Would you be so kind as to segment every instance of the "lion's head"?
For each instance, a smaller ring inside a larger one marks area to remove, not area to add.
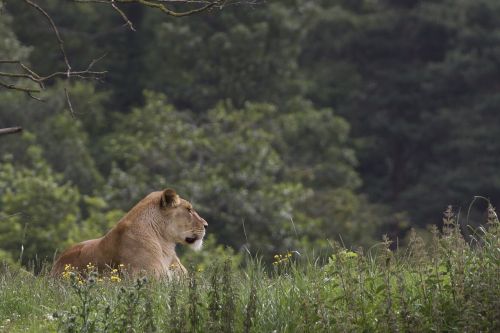
[[[172,189],[165,189],[162,193],[159,205],[160,207],[160,212],[164,218],[165,223],[164,227],[167,235],[173,238],[173,241],[180,244],[186,244],[196,250],[201,248],[206,229],[208,224],[193,208],[190,202],[184,199],[180,198],[178,194]]]

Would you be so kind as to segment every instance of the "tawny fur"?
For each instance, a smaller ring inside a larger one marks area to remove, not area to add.
[[[90,263],[100,271],[123,264],[126,273],[135,276],[145,273],[159,278],[169,276],[173,273],[186,273],[186,269],[181,263],[175,252],[175,244],[186,244],[196,248],[200,248],[207,222],[196,213],[189,202],[181,198],[171,189],[150,193],[136,205],[103,237],[82,242],[71,247],[63,252],[55,262],[50,274],[55,277],[61,276],[67,264],[83,272]],[[192,239],[197,239],[194,243],[188,244]]]

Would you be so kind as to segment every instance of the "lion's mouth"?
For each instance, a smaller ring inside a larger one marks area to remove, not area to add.
[[[185,240],[188,244],[192,244],[198,239],[195,237],[186,237]]]

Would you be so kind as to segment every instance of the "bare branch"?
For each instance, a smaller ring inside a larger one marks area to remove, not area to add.
[[[48,22],[57,40],[58,45],[66,67],[65,71],[58,71],[44,76],[40,75],[19,60],[9,59],[0,59],[0,64],[19,66],[16,70],[8,71],[2,68],[0,72],[0,78],[5,78],[8,82],[0,81],[0,87],[23,92],[27,94],[33,99],[41,100],[32,94],[42,92],[45,86],[45,82],[58,77],[64,77],[68,80],[73,77],[81,79],[94,79],[99,80],[108,72],[104,71],[93,71],[92,67],[105,56],[92,60],[85,70],[73,71],[65,49],[64,41],[52,17],[39,5],[33,0],[23,0],[25,3],[33,8],[43,16]],[[135,31],[133,24],[128,18],[123,10],[119,8],[117,4],[138,4],[158,10],[169,16],[180,17],[197,14],[215,8],[222,9],[225,5],[242,4],[254,5],[265,0],[72,0],[73,2],[82,3],[94,3],[110,5],[123,19],[128,27],[133,31]],[[185,11],[176,11],[166,6],[168,5],[184,5],[195,8]],[[17,83],[26,80],[31,83],[38,85],[39,88],[34,88]],[[65,91],[70,111],[74,114],[66,87]]]
[[[71,71],[71,66],[67,57],[64,46],[64,43],[56,26],[53,20],[49,14],[42,8],[38,5],[30,0],[24,0],[25,2],[34,8],[42,14],[48,21],[50,25],[53,30],[58,42],[60,50],[65,62],[67,68],[68,78]]]
[[[20,85],[12,83],[8,83],[0,81],[0,86],[8,89],[17,90],[28,93],[40,93],[44,88],[44,83],[57,77],[66,77],[64,78],[76,77],[86,79],[94,79],[99,80],[108,72],[104,71],[93,71],[91,70],[94,65],[106,55],[104,55],[96,59],[95,59],[88,65],[87,69],[79,71],[75,71],[55,72],[45,76],[41,76],[19,60],[0,60],[0,64],[13,65],[17,65],[19,71],[6,72],[8,71],[0,71],[0,77],[15,79],[26,79],[38,85],[38,89],[20,86]],[[29,96],[33,98],[35,96]]]
[[[75,114],[70,98],[69,93],[67,87],[64,88],[64,89],[70,113],[73,118],[75,118]]]
[[[38,89],[34,89],[26,87],[18,86],[14,84],[11,84],[0,81],[0,86],[5,88],[8,89],[21,91],[27,93],[37,93],[41,91]]]
[[[9,65],[14,65],[19,66],[17,70],[11,72],[7,71],[0,71],[0,76],[7,79],[28,80],[38,85],[38,89],[33,88],[20,85],[16,83],[6,82],[0,81],[0,87],[23,92],[33,99],[41,100],[34,95],[44,89],[44,82],[59,77],[64,77],[68,80],[72,77],[87,79],[100,79],[107,71],[93,71],[91,70],[95,63],[102,59],[105,55],[91,61],[86,70],[73,71],[66,53],[63,40],[57,27],[50,15],[40,6],[31,0],[22,0],[27,4],[40,13],[48,22],[57,40],[60,51],[67,69],[63,73],[62,71],[54,72],[45,76],[40,75],[19,60],[8,59],[4,60],[0,60],[0,64]],[[66,87],[65,92],[70,110],[74,113]]]
[[[22,131],[22,128],[20,127],[12,127],[10,128],[1,128],[0,131],[0,135],[4,135],[18,133]]]
[[[172,1],[148,0],[73,0],[74,2],[87,3],[93,3],[108,4],[112,6],[116,9],[115,6],[116,3],[127,4],[140,4],[160,11],[167,15],[175,17],[180,17],[192,15],[206,11],[214,7],[221,7],[225,4],[226,0],[213,0],[199,1],[201,0],[193,1],[189,0],[185,1],[180,0]],[[191,4],[195,4],[202,5],[194,9],[182,12],[178,12],[168,8],[162,3],[174,3],[174,2],[178,3]],[[122,11],[118,10],[121,15],[130,27],[130,21]]]
[[[126,23],[132,31],[136,31],[136,30],[133,25],[131,21],[130,21],[126,15],[122,10],[118,8],[114,2],[114,0],[111,0],[111,4],[114,9],[120,14]]]
[[[104,54],[98,58],[92,60],[88,66],[86,70],[87,72],[91,70],[94,65],[99,61],[103,59],[105,56],[106,58],[107,53]],[[96,72],[99,73],[103,73],[103,74],[107,72],[105,71],[101,72]]]
[[[27,93],[27,94],[29,97],[38,101],[40,102],[44,101],[42,99],[37,97],[30,92]]]

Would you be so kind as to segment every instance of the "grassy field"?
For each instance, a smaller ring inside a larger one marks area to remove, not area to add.
[[[43,275],[35,276],[23,270],[3,266],[0,278],[0,331],[9,332],[278,332],[500,332],[500,227],[494,211],[490,206],[488,224],[476,232],[471,242],[465,242],[461,236],[451,211],[445,214],[443,232],[433,231],[433,237],[426,243],[413,233],[405,250],[392,251],[390,241],[385,240],[364,253],[333,246],[333,253],[324,265],[303,254],[285,253],[276,255],[273,264],[267,267],[257,259],[248,259],[245,268],[234,269],[228,260],[216,262],[204,271],[193,273],[189,278],[171,281],[125,280],[115,271],[105,276],[89,275],[84,279],[68,271],[60,281],[55,281]]]

